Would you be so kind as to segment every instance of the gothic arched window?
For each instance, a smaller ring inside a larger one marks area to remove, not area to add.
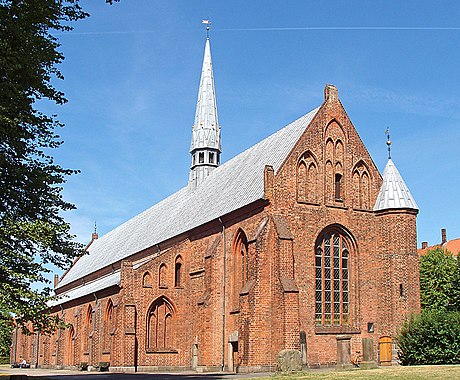
[[[165,297],[161,297],[153,302],[149,309],[147,316],[147,351],[169,351],[173,350],[174,344],[174,324],[173,326],[174,309],[170,302]]]
[[[74,353],[73,347],[73,343],[75,338],[75,330],[72,324],[68,327],[66,339],[65,349],[64,356],[65,354],[64,360],[65,364],[71,366],[69,365],[74,365],[73,355]]]
[[[111,347],[113,330],[114,323],[113,322],[113,304],[110,298],[107,304],[104,316],[103,340],[103,351],[105,352],[109,352],[111,351]]]
[[[181,256],[178,256],[175,261],[174,280],[174,285],[175,287],[179,287],[181,286],[182,268],[182,260]]]
[[[151,288],[152,286],[152,280],[151,276],[149,272],[145,272],[143,276],[142,283],[143,287]]]
[[[164,263],[160,265],[159,270],[159,283],[158,281],[159,288],[167,288],[167,270],[166,263],[165,265]]]
[[[242,289],[248,278],[249,267],[248,248],[247,238],[244,232],[240,228],[236,235],[233,246],[233,287],[232,285],[234,307],[238,307],[239,303],[239,296]]]
[[[317,164],[316,160],[311,152],[307,151],[300,157],[297,168],[297,201],[302,202],[316,203],[318,196],[318,177]]]
[[[83,349],[84,352],[89,352],[90,342],[90,341],[92,334],[93,310],[91,306],[92,305],[89,305],[85,316],[84,325]]]
[[[316,325],[332,326],[345,325],[350,325],[350,319],[349,280],[350,268],[349,245],[344,235],[339,230],[335,229],[332,231],[323,233],[318,239],[316,243],[315,262],[315,321]]]

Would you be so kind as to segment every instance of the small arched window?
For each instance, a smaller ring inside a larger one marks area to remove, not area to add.
[[[344,235],[336,229],[332,231],[323,233],[318,239],[316,243],[315,262],[315,321],[316,325],[332,326],[345,325],[350,325],[349,294],[349,278],[350,268],[349,245]]]
[[[143,287],[150,288],[152,287],[152,280],[151,276],[149,272],[145,272],[143,276],[142,283]]]
[[[204,163],[204,152],[200,152],[199,154],[199,158],[198,159],[199,163]]]
[[[171,303],[164,297],[161,297],[153,302],[148,311],[147,328],[147,351],[169,351],[173,350],[174,344],[174,309]]]
[[[338,200],[342,200],[342,175],[338,173],[336,173],[335,176],[335,199]]]
[[[159,288],[167,288],[167,270],[166,263],[165,265],[164,263],[160,265],[159,270],[159,284],[158,282]]]
[[[181,256],[178,256],[175,261],[174,280],[174,286],[177,287],[181,287],[182,279],[182,260]]]
[[[91,305],[89,305],[86,312],[84,323],[84,330],[83,345],[83,349],[84,353],[89,353],[90,341],[92,335],[93,325],[92,327],[93,317],[93,310]]]

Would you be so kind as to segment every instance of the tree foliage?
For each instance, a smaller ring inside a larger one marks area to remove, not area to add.
[[[12,325],[5,320],[0,320],[0,364],[5,364],[9,362],[5,359],[8,358],[10,354],[10,350],[12,338]]]
[[[57,66],[65,58],[59,50],[59,42],[51,33],[69,31],[71,22],[86,17],[77,0],[0,0],[0,218],[0,319],[9,320],[13,314],[22,327],[31,321],[38,330],[48,326],[51,318],[42,313],[50,294],[50,289],[36,290],[31,286],[35,282],[45,282],[46,265],[52,264],[62,268],[66,267],[80,251],[80,246],[72,241],[69,224],[63,219],[62,212],[73,209],[73,205],[65,201],[62,196],[62,186],[67,176],[76,171],[63,168],[55,162],[50,152],[62,143],[56,131],[62,126],[55,115],[46,115],[37,108],[37,100],[48,100],[60,106],[66,102],[65,95],[53,86],[52,79],[64,79]]]
[[[422,309],[430,310],[460,311],[460,260],[449,252],[441,248],[437,248],[428,252],[427,255],[421,257],[420,262],[420,277],[421,303]]]
[[[399,357],[403,365],[444,364],[460,364],[460,312],[447,312],[440,310],[424,310],[421,314],[413,317],[403,325],[398,337],[398,343],[400,351]]]

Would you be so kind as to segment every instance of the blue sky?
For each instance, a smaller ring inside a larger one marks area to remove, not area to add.
[[[92,16],[75,24],[75,31],[58,35],[66,60],[60,67],[66,79],[55,83],[70,100],[66,106],[52,109],[66,125],[60,134],[65,142],[54,154],[58,162],[67,167],[80,169],[81,173],[70,178],[64,187],[64,196],[79,208],[65,215],[79,241],[88,243],[96,219],[99,233],[103,234],[181,188],[187,183],[190,162],[189,149],[205,40],[205,30],[200,20],[208,18],[212,20],[211,41],[219,118],[222,128],[223,162],[227,160],[322,103],[325,83],[338,86],[340,99],[379,169],[383,171],[387,158],[385,129],[389,126],[393,143],[392,157],[420,207],[418,222],[418,241],[440,242],[440,228],[447,228],[448,238],[460,237],[459,207],[460,75],[460,1],[258,1],[124,0],[109,7],[103,0],[80,2]]]

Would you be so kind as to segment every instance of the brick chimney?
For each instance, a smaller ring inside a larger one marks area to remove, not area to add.
[[[336,101],[338,98],[338,91],[337,87],[331,84],[326,84],[324,91],[325,100],[328,101]]]
[[[56,274],[54,276],[54,287],[55,289],[59,281],[59,276],[60,275]]]
[[[428,242],[424,241],[426,242],[422,242],[422,247],[420,248],[425,249],[428,247]]]
[[[445,244],[447,242],[446,229],[444,228],[442,229],[441,230],[441,235],[442,239],[441,244]]]
[[[94,240],[98,239],[98,234],[97,232],[93,232],[92,235],[91,241],[95,241]]]

